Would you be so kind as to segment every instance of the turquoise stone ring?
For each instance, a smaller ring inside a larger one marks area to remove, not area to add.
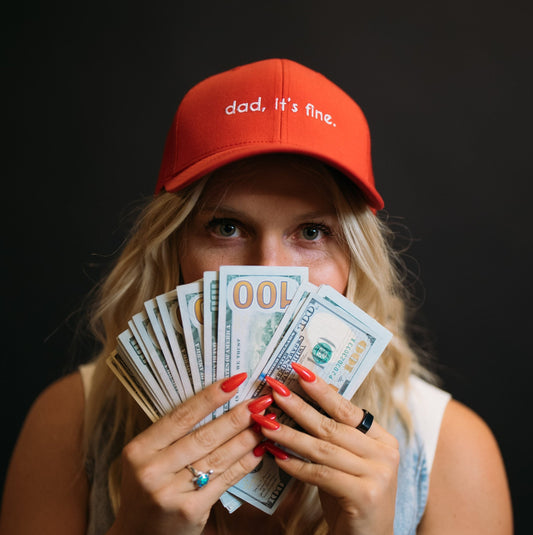
[[[193,476],[192,482],[196,485],[197,489],[204,487],[209,481],[210,476],[213,472],[213,470],[209,470],[208,472],[204,472],[196,470],[195,468],[188,464],[187,467],[194,477]]]

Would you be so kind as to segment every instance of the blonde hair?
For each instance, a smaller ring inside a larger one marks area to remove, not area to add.
[[[96,369],[86,411],[84,435],[87,458],[97,455],[110,459],[108,476],[111,502],[116,512],[119,501],[120,466],[118,462],[120,449],[150,423],[126,391],[114,377],[106,365],[106,358],[114,350],[117,336],[124,330],[128,320],[143,307],[144,301],[174,288],[180,281],[179,251],[187,221],[197,206],[209,176],[177,193],[162,193],[149,202],[140,215],[116,264],[104,282],[98,287],[91,322],[92,330],[102,346],[96,360]],[[304,166],[311,173],[321,177],[331,191],[342,231],[341,239],[351,260],[346,296],[394,333],[391,342],[355,396],[353,402],[370,409],[385,427],[396,414],[409,431],[411,423],[405,400],[398,392],[406,392],[409,375],[414,374],[427,376],[408,340],[406,329],[407,298],[398,267],[400,263],[390,244],[390,230],[369,208],[358,189],[341,176],[315,160],[291,155],[278,155],[290,165]],[[299,494],[300,506],[292,509],[299,512],[289,519],[285,532],[292,535],[303,533],[326,533],[326,527],[321,515],[316,490],[301,483],[306,489]],[[218,506],[214,508],[219,532],[225,533],[225,522]],[[235,165],[256,165],[257,157]]]

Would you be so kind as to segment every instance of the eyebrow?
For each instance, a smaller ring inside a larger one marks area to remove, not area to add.
[[[241,217],[245,216],[249,218],[249,214],[234,208],[218,204],[211,204],[202,206],[197,213],[203,214],[207,213],[212,214],[219,212],[235,217]],[[326,217],[337,216],[336,212],[333,208],[330,210],[320,210],[305,212],[301,214],[297,214],[296,218],[300,220],[315,219]]]

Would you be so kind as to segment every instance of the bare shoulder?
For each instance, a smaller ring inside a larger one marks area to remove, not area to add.
[[[497,442],[488,426],[476,413],[457,401],[451,399],[445,411],[430,479],[430,487],[427,507],[419,531],[423,534],[453,533],[457,535],[464,533],[478,533],[503,535],[512,533],[512,516],[510,496],[504,465]]]
[[[0,520],[0,533],[84,533],[85,516],[88,488],[83,462],[82,447],[82,436],[85,405],[83,387],[80,374],[76,372],[57,381],[44,390],[33,404],[26,418],[13,453],[6,480]]]

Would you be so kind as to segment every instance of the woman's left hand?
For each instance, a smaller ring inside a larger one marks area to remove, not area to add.
[[[363,419],[363,411],[339,395],[320,378],[310,381],[300,380],[300,384],[308,396],[318,403],[330,417],[321,414],[296,394],[282,395],[274,390],[274,395],[277,406],[302,427],[307,433],[282,425],[277,429],[261,428],[265,437],[291,450],[311,462],[306,462],[291,455],[287,460],[279,457],[287,457],[281,453],[275,460],[284,471],[300,480],[318,487],[324,515],[331,534],[393,534],[398,467],[400,456],[397,440],[374,421],[366,434],[356,429]]]

